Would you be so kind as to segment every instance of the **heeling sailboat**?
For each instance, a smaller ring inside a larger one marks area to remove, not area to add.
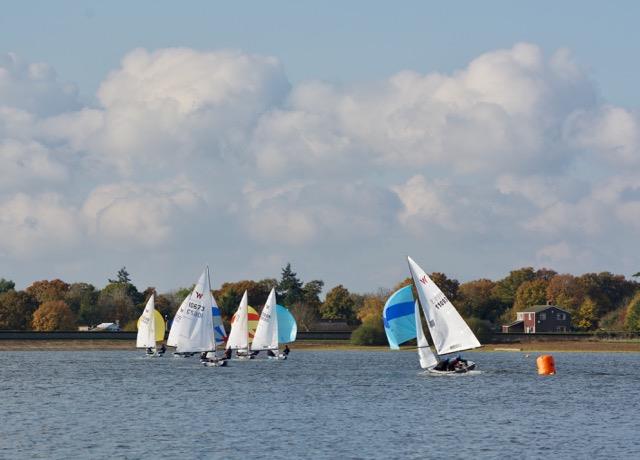
[[[160,342],[164,340],[165,328],[164,320],[161,314],[155,308],[155,294],[152,294],[147,303],[142,313],[137,322],[138,329],[136,343],[136,348],[146,348],[148,356],[162,356],[164,347],[159,352],[156,346],[156,342]]]
[[[422,308],[437,354],[442,355],[459,352],[480,347],[481,345],[471,330],[452,304],[437,286],[417,263],[408,257],[409,268],[415,285]],[[437,373],[462,373],[474,369],[477,364],[456,358],[450,361],[445,359],[434,366],[426,369],[430,372]],[[419,314],[416,314],[416,329],[422,329],[419,320]]]
[[[276,304],[275,290],[272,289],[261,313],[260,317],[253,341],[250,347],[253,352],[267,351],[269,359],[276,359],[283,360],[287,358],[287,353],[279,353],[279,344],[284,343],[289,343],[294,342],[297,334],[297,326],[295,320],[289,311],[282,306]]]
[[[169,346],[175,347],[179,353],[191,353],[204,352],[208,355],[213,354],[212,358],[204,362],[205,365],[218,367],[226,364],[226,361],[215,358],[216,346],[212,306],[216,304],[211,292],[208,265],[201,275],[193,290],[182,303],[174,318],[167,342]]]

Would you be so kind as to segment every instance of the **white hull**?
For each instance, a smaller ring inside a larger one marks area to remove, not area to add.
[[[276,356],[267,356],[267,359],[272,360],[286,360],[287,358],[286,354],[280,353]]]
[[[206,367],[223,367],[227,365],[227,360],[219,359],[215,359],[217,360],[207,361],[202,361],[202,364]]]
[[[427,370],[428,374],[445,375],[463,374],[475,369],[476,363],[472,361],[467,361],[467,364],[463,367],[453,370],[437,370],[433,368]]]

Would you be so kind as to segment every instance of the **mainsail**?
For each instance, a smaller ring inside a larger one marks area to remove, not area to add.
[[[437,353],[442,355],[470,349],[480,347],[481,345],[471,330],[452,304],[418,264],[408,256],[409,266],[419,298]]]
[[[156,313],[154,300],[156,295],[152,294],[147,303],[137,323],[138,327],[136,346],[138,348],[155,348],[156,344],[156,328],[155,313]],[[162,333],[164,336],[164,327],[162,327]]]
[[[215,350],[215,339],[213,325],[213,316],[210,311],[215,302],[211,293],[209,278],[209,271],[208,266],[203,272],[193,290],[183,302],[175,315],[167,342],[169,346],[177,347],[179,352],[199,352]]]
[[[278,324],[275,291],[276,290],[272,289],[265,304],[261,313],[260,318],[253,341],[251,345],[251,350],[255,351],[266,350],[278,350]]]
[[[244,293],[237,311],[232,320],[231,331],[226,345],[226,349],[241,350],[248,350],[249,346],[248,312],[248,301],[247,290]]]

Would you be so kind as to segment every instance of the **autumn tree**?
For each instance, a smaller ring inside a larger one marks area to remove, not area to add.
[[[353,300],[348,290],[342,285],[338,285],[328,292],[325,301],[321,304],[320,312],[323,319],[338,320],[351,320],[354,318],[353,305]]]
[[[64,297],[64,300],[73,312],[78,316],[81,310],[86,310],[97,303],[98,293],[92,284],[80,282],[71,284]]]
[[[494,290],[496,283],[488,279],[480,279],[461,284],[458,291],[458,299],[456,306],[459,312],[466,317],[474,317],[494,323],[506,310],[508,306],[499,300],[494,294]]]
[[[49,331],[72,330],[76,330],[76,320],[75,316],[67,304],[63,301],[49,301],[42,303],[38,309],[33,313],[32,326],[35,331]]]
[[[591,330],[596,327],[597,321],[597,306],[593,300],[588,297],[586,297],[576,312],[574,324],[578,329],[588,331],[586,330]]]
[[[640,332],[640,291],[632,299],[629,303],[627,307],[627,311],[625,321],[625,326],[627,330],[636,332]]]
[[[24,330],[30,328],[33,312],[37,309],[38,305],[37,299],[25,291],[18,291],[10,290],[0,294],[0,329],[7,330]]]
[[[386,291],[381,291],[376,294],[370,294],[364,295],[363,306],[357,310],[357,318],[363,323],[369,320],[380,320],[388,294]]]
[[[69,289],[70,285],[59,279],[55,279],[53,280],[43,280],[34,282],[33,284],[26,288],[26,291],[37,299],[40,304],[48,301],[63,300]]]
[[[6,278],[0,278],[0,294],[6,292],[15,288],[15,284],[13,281],[5,279]]]
[[[585,298],[585,289],[579,279],[570,274],[559,274],[550,279],[547,289],[547,299],[553,304],[561,307],[569,312],[574,316],[577,312]]]

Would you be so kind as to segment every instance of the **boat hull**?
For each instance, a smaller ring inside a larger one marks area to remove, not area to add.
[[[468,361],[466,366],[453,370],[437,370],[433,368],[427,370],[428,373],[438,375],[444,375],[463,374],[473,370],[476,368],[476,363],[472,361]]]
[[[206,367],[223,367],[227,365],[227,360],[223,360],[219,359],[218,360],[208,361],[202,361],[202,364]]]

